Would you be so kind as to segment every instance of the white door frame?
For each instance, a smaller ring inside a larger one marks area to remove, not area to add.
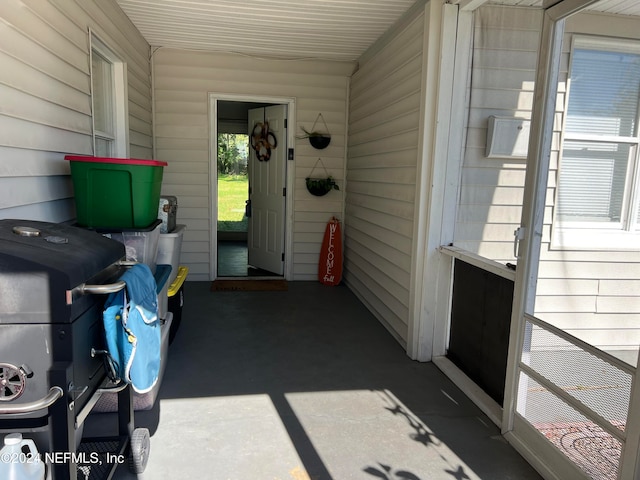
[[[502,434],[545,478],[561,480],[567,478],[587,478],[586,474],[540,436],[537,431],[516,414],[519,391],[520,368],[525,332],[525,313],[533,313],[535,300],[542,235],[542,227],[544,214],[560,62],[565,19],[597,0],[546,0],[540,43],[528,153],[521,225],[517,235],[517,265],[510,333],[502,424]],[[633,387],[627,432],[627,443],[621,459],[619,478],[638,478],[638,441],[639,421],[634,419],[634,409],[640,402],[637,379]]]
[[[430,2],[425,5],[425,28],[422,87],[419,156],[414,220],[416,227],[412,249],[414,260],[414,266],[411,273],[410,310],[407,346],[407,353],[410,358],[420,361],[430,361],[435,356],[443,355],[448,334],[449,286],[452,274],[451,261],[440,253],[438,248],[453,241],[453,228],[455,221],[457,186],[459,179],[461,154],[463,147],[463,135],[452,134],[449,126],[463,124],[465,116],[465,98],[454,93],[467,90],[464,75],[453,75],[469,59],[457,49],[470,41],[470,23],[462,22],[463,28],[458,30],[459,14],[457,5]],[[447,158],[446,162],[435,161],[436,158]],[[473,15],[469,14],[465,19],[470,21]]]
[[[532,311],[535,297],[542,234],[541,230],[544,213],[556,101],[564,24],[566,18],[598,0],[562,0],[545,9],[540,43],[528,153],[522,216],[517,252],[518,256],[510,336],[510,343],[505,390],[503,432],[511,430],[513,425],[513,407],[516,401],[517,379],[516,367],[521,355],[520,340],[524,334],[522,319],[526,310]]]
[[[210,270],[210,280],[215,280],[217,276],[217,213],[218,209],[217,168],[217,143],[218,131],[217,124],[218,110],[217,105],[218,101],[250,102],[287,105],[288,111],[287,148],[292,149],[295,144],[295,99],[291,97],[281,97],[254,95],[232,94],[209,92],[209,130],[210,134],[209,149],[210,183],[209,193],[210,197],[210,242],[209,246]],[[293,253],[293,221],[295,165],[293,161],[287,160],[286,171],[286,188],[287,193],[285,202],[285,244],[284,277],[287,281],[292,279]]]

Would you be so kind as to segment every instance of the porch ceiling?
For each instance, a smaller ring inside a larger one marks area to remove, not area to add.
[[[232,52],[261,57],[305,58],[317,58],[348,61],[356,59],[414,5],[417,0],[254,0],[250,2],[243,0],[117,0],[118,4],[152,46]]]
[[[153,46],[232,52],[260,57],[311,58],[352,61],[356,59],[415,4],[417,0],[254,0],[250,2],[243,0],[117,0],[119,5],[149,43]],[[603,0],[588,8],[594,11],[623,15],[640,15],[640,3],[636,0]],[[493,4],[541,7],[544,0],[485,0]]]

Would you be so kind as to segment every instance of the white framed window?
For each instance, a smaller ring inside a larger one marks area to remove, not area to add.
[[[552,246],[559,248],[594,249],[599,250],[640,249],[640,174],[638,125],[640,114],[640,42],[586,37],[575,37],[572,46],[567,105],[566,105],[553,226]]]
[[[91,88],[93,128],[93,144],[95,156],[116,157],[124,158],[129,157],[127,91],[127,73],[126,64],[101,40],[94,33],[90,32],[91,48]]]

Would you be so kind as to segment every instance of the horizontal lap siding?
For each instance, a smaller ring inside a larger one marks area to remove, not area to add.
[[[526,160],[486,158],[485,151],[488,117],[492,115],[531,118],[531,113],[541,15],[539,10],[518,8],[482,7],[476,14],[468,132],[462,174],[454,245],[500,262],[513,262],[513,232],[520,223]]]
[[[516,116],[530,118],[536,61],[537,41],[530,31],[540,25],[540,13],[534,10],[493,6],[481,8],[477,13],[468,136],[461,185],[460,200],[456,228],[456,246],[500,262],[513,262],[513,231],[519,226],[526,163],[523,159],[489,159],[484,156],[486,140],[486,123],[489,115]],[[640,252],[572,251],[551,248],[553,212],[559,162],[560,130],[563,119],[571,37],[576,33],[588,33],[613,36],[616,32],[625,32],[638,38],[637,30],[631,29],[631,19],[605,18],[592,13],[573,16],[567,24],[560,74],[543,231],[541,257],[535,312],[541,318],[603,349],[612,351],[638,348],[640,336]]]
[[[356,293],[396,336],[401,342],[406,343],[409,316],[410,274],[413,267],[411,251],[414,232],[414,218],[420,115],[423,51],[424,15],[419,15],[364,63],[352,78],[350,101],[345,232],[345,280]]]
[[[0,218],[23,218],[52,221],[65,221],[75,218],[75,207],[68,163],[64,159],[65,153],[92,155],[92,140],[88,28],[92,29],[127,62],[130,118],[131,154],[143,158],[151,158],[151,105],[149,47],[114,1],[30,0],[6,0],[0,3],[0,150]]]
[[[295,162],[288,162],[287,167],[295,169],[294,212],[289,212],[293,219],[293,279],[298,280],[316,280],[320,247],[327,222],[333,216],[342,216],[345,155],[345,140],[348,79],[354,65],[348,62],[308,61],[281,61],[227,54],[219,54],[181,50],[159,49],[154,54],[156,157],[169,163],[163,184],[163,194],[178,196],[178,222],[186,225],[181,260],[190,270],[189,280],[209,280],[212,219],[216,213],[210,211],[210,195],[209,114],[209,93],[295,98],[297,124],[292,126],[297,136],[302,133],[301,126],[310,130],[321,112],[332,137],[330,146],[323,150],[314,150],[305,139],[295,140]],[[306,189],[305,182],[319,157],[330,175],[334,177],[341,188],[323,197],[313,197]]]

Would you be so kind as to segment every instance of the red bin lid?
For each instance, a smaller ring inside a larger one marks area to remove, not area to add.
[[[108,163],[130,165],[160,166],[164,167],[169,163],[162,161],[128,158],[97,157],[93,156],[65,155],[64,160],[85,162],[102,163]]]

